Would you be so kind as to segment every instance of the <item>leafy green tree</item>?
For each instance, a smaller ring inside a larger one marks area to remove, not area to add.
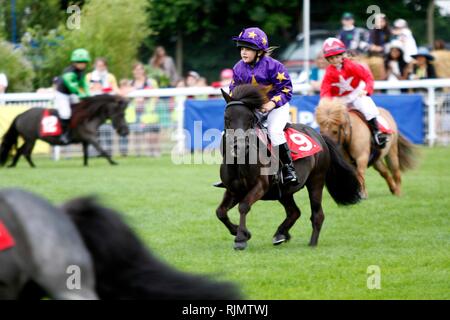
[[[15,49],[10,43],[4,41],[0,41],[0,73],[5,73],[8,79],[8,92],[30,92],[33,88],[33,79],[35,75],[31,64],[19,49]]]
[[[106,57],[109,65],[109,70],[119,78],[129,76],[139,48],[144,39],[149,35],[148,19],[147,12],[148,4],[147,0],[135,0],[131,1],[113,0],[104,1],[98,0],[85,1],[79,17],[79,28],[77,28],[77,20],[73,13],[55,30],[47,32],[41,28],[29,29],[29,37],[24,39],[24,45],[27,49],[27,54],[32,56],[39,76],[39,86],[46,86],[50,84],[53,77],[59,75],[66,66],[70,64],[70,54],[74,49],[83,47],[89,51],[92,57]]]
[[[16,36],[19,41],[28,28],[37,26],[39,25],[43,30],[48,31],[57,27],[64,13],[61,7],[60,0],[15,0],[16,30]],[[2,28],[8,40],[12,41],[11,0],[0,0],[0,30]]]

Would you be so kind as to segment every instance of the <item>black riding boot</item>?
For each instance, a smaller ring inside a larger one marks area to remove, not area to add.
[[[279,157],[282,168],[283,182],[284,185],[289,184],[297,184],[298,182],[297,176],[295,170],[291,156],[291,153],[287,143],[285,143],[279,146]]]
[[[384,148],[385,145],[388,140],[387,136],[381,132],[380,132],[377,119],[375,118],[372,119],[367,121],[370,127],[370,128],[376,144],[381,148]]]
[[[62,134],[60,136],[60,142],[65,145],[70,143],[71,142],[70,135],[70,119],[61,119]]]

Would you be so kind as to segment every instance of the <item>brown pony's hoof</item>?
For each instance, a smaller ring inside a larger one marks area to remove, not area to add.
[[[235,242],[234,245],[234,249],[237,250],[245,250],[247,246],[247,242],[245,241],[241,242]]]

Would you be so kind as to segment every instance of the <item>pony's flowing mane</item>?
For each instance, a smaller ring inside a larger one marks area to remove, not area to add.
[[[232,94],[232,101],[240,101],[244,103],[248,107],[253,110],[261,107],[267,100],[260,87],[255,86],[250,84],[243,84],[245,85],[240,85],[234,88]]]
[[[74,106],[74,116],[78,116],[76,117],[79,118],[79,121],[83,119],[91,119],[94,117],[106,112],[105,104],[114,102],[119,103],[123,101],[125,104],[125,100],[118,96],[104,94],[85,98],[79,103]]]
[[[347,112],[347,109],[343,102],[339,99],[322,98],[320,101],[318,106],[316,110],[316,120],[319,125],[324,127],[328,127],[332,125],[342,125],[345,121],[345,112]]]

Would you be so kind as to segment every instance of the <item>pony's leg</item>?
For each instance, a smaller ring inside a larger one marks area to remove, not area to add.
[[[21,147],[16,150],[16,153],[11,164],[7,167],[9,168],[12,168],[16,166],[18,162],[24,151],[26,143],[24,143]]]
[[[105,151],[95,139],[90,139],[88,142],[94,146],[96,150],[100,153],[100,155],[106,158],[111,165],[117,165],[118,163],[112,160],[111,156]]]
[[[238,202],[238,200],[227,190],[224,195],[222,202],[216,210],[216,214],[218,218],[227,228],[231,234],[231,235],[236,236],[238,227],[237,225],[232,223],[229,218],[227,214],[228,211],[235,206]]]
[[[89,151],[88,150],[89,143],[88,142],[84,142],[82,143],[83,149],[83,154],[84,162],[84,166],[88,166]]]
[[[296,204],[294,198],[292,194],[286,196],[279,200],[285,209],[286,215],[285,219],[278,228],[274,236],[272,241],[274,245],[278,245],[284,242],[289,240],[291,237],[289,233],[290,228],[293,226],[297,219],[301,216],[301,212],[299,208]]]
[[[36,167],[31,158],[31,155],[35,145],[35,140],[32,141],[30,140],[26,142],[24,146],[23,154],[25,158],[31,167],[34,168]]]
[[[398,154],[398,148],[397,144],[393,144],[390,149],[387,156],[387,164],[395,182],[395,186],[394,195],[399,196],[401,195],[401,182],[402,184],[400,166]]]
[[[388,185],[391,192],[391,193],[395,194],[396,190],[396,183],[395,183],[393,178],[390,175],[388,169],[384,163],[382,159],[380,159],[374,163],[374,167],[386,181]]]
[[[308,181],[307,186],[310,201],[311,211],[311,221],[313,230],[310,241],[309,246],[317,246],[319,236],[324,219],[325,219],[322,207],[322,197],[325,180],[325,177],[318,175],[316,179],[311,179]]]
[[[251,234],[246,226],[246,214],[250,211],[251,207],[255,202],[259,200],[264,196],[265,192],[263,185],[260,179],[249,193],[245,196],[243,200],[239,202],[240,221],[239,225],[235,239],[235,243],[234,248],[240,250],[245,249],[247,245],[247,241],[251,238]]]
[[[367,199],[368,195],[365,184],[365,174],[367,167],[368,161],[368,157],[366,156],[362,156],[356,159],[357,173],[358,179],[360,183],[361,187],[361,198],[363,199]]]

